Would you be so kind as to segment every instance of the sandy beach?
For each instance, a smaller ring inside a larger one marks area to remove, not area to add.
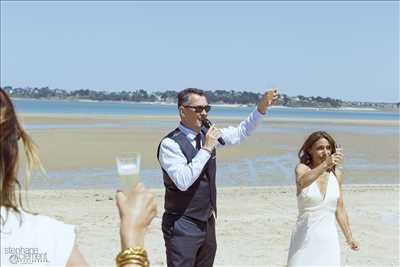
[[[297,216],[296,201],[294,187],[244,187],[242,188],[227,188],[219,189],[218,196],[219,215],[216,223],[218,248],[215,262],[215,266],[285,266],[291,232]],[[67,190],[39,191],[35,190],[29,193],[30,201],[32,209],[77,226],[78,242],[84,256],[92,266],[114,266],[114,258],[119,249],[118,225],[119,221],[115,203],[115,190]],[[354,238],[360,242],[361,250],[356,253],[347,248],[341,233],[342,260],[348,266],[399,266],[399,186],[346,186],[343,191]],[[152,266],[161,266],[165,265],[164,245],[160,228],[163,203],[163,190],[151,190],[157,195],[158,215],[153,221],[146,236],[145,244],[150,256]]]
[[[234,166],[245,160],[254,161],[270,157],[282,158],[288,156],[295,158],[298,149],[308,134],[317,129],[326,130],[334,135],[345,148],[346,162],[351,163],[352,168],[345,169],[345,200],[354,236],[362,244],[359,252],[349,251],[341,238],[343,261],[348,266],[399,266],[399,150],[398,121],[338,121],[270,119],[266,118],[252,136],[241,145],[218,151],[218,166]],[[68,116],[22,115],[22,119],[39,147],[42,160],[48,173],[76,171],[99,168],[115,169],[115,156],[121,152],[136,151],[142,153],[142,169],[157,169],[156,151],[160,138],[176,127],[177,117],[120,117],[94,116],[90,117]],[[219,187],[218,199],[219,211],[217,222],[217,236],[218,248],[215,266],[285,266],[291,232],[297,215],[296,199],[292,182],[278,186],[249,186],[245,177],[231,177],[241,179],[238,187]],[[60,219],[77,227],[78,243],[85,257],[92,266],[114,266],[114,257],[119,250],[118,221],[114,195],[116,188],[100,189],[61,189],[52,190],[30,190],[29,195],[31,206],[34,211]],[[164,244],[160,227],[163,204],[163,189],[150,188],[157,195],[158,214],[148,231],[146,238],[146,246],[150,254],[152,266],[165,265]],[[262,164],[257,166],[258,179],[280,179],[279,172],[267,164],[264,170]],[[219,127],[238,124],[240,119],[231,119],[213,118]],[[288,173],[292,171],[295,166],[287,166]],[[153,179],[161,179],[161,175]],[[376,185],[362,185],[372,183]]]

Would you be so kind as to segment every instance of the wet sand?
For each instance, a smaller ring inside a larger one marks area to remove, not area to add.
[[[142,154],[142,169],[159,169],[156,157],[156,150],[161,139],[177,126],[177,118],[171,117],[146,117],[122,116],[118,117],[38,116],[22,116],[23,122],[29,126],[46,125],[73,125],[67,128],[39,129],[30,131],[40,150],[40,155],[47,171],[64,171],[99,168],[108,169],[115,169],[115,156],[123,152],[135,151]],[[339,120],[326,122],[310,120],[298,120],[272,119],[266,118],[254,133],[240,145],[218,150],[218,164],[235,164],[244,159],[251,161],[263,157],[278,157],[287,156],[296,157],[297,151],[309,133],[315,130],[325,130],[332,134],[344,148],[345,160],[360,165],[369,166],[369,168],[354,168],[346,172],[346,176],[363,183],[369,183],[375,178],[377,183],[395,183],[399,176],[399,167],[392,167],[399,164],[399,130],[399,122],[365,121],[356,121],[352,122]],[[214,120],[219,127],[238,124],[240,119],[229,119],[225,120]],[[79,124],[82,128],[73,127]],[[272,175],[266,172],[265,176]]]

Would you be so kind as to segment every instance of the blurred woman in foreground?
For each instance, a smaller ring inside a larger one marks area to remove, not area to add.
[[[1,266],[33,265],[38,266],[88,266],[81,254],[76,242],[74,226],[65,224],[49,217],[35,214],[24,209],[21,197],[21,184],[17,177],[19,156],[19,141],[22,141],[27,163],[27,172],[24,184],[28,184],[32,170],[42,167],[33,141],[20,125],[13,105],[9,97],[4,90],[0,88],[0,212]],[[148,266],[147,254],[143,247],[145,230],[156,214],[156,207],[154,195],[148,192],[140,183],[126,197],[122,192],[118,192],[116,198],[121,221],[120,230],[121,246],[122,250],[116,259],[117,266]]]

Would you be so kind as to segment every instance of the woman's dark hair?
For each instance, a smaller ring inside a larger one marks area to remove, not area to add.
[[[324,131],[316,131],[318,132],[313,132],[306,140],[300,149],[298,153],[298,155],[300,162],[308,166],[312,165],[311,164],[311,156],[308,151],[310,150],[314,143],[321,139],[322,138],[326,139],[329,143],[331,148],[331,154],[335,153],[336,151],[336,143],[333,137],[326,132]]]
[[[20,209],[24,210],[21,198],[21,184],[17,178],[19,153],[18,143],[21,139],[24,146],[24,150],[27,160],[26,174],[24,184],[27,188],[30,179],[32,170],[36,167],[38,167],[43,170],[40,160],[37,154],[37,149],[31,138],[24,130],[18,120],[13,103],[5,91],[0,87],[0,207],[5,207],[7,210],[11,209],[18,213],[20,212]],[[4,222],[4,217],[0,219]],[[17,188],[19,192],[17,197]]]

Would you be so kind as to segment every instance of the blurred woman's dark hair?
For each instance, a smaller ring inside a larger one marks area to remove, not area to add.
[[[24,130],[18,120],[13,103],[10,98],[4,90],[0,87],[0,207],[4,207],[7,211],[11,209],[18,213],[24,209],[21,196],[21,183],[17,177],[18,172],[19,150],[19,140],[22,141],[25,155],[27,160],[26,173],[24,183],[26,189],[29,183],[32,171],[37,167],[43,170],[40,160],[37,153],[37,148],[30,136]],[[5,222],[5,218],[1,218],[1,222]]]

